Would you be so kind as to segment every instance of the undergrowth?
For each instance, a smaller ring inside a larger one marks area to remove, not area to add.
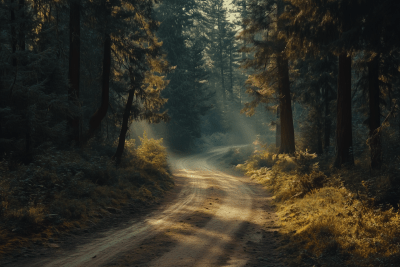
[[[272,192],[278,208],[277,212],[280,218],[281,233],[292,240],[285,247],[294,257],[287,262],[295,266],[394,266],[395,262],[400,262],[400,217],[398,206],[400,195],[398,169],[400,158],[394,158],[378,172],[370,172],[366,158],[356,161],[356,166],[349,168],[335,169],[330,166],[329,157],[321,157],[305,152],[298,152],[293,155],[277,155],[273,149],[265,147],[251,155],[243,164],[239,164],[238,168],[253,179],[268,187]]]
[[[27,166],[7,161],[0,161],[0,255],[7,253],[20,246],[30,241],[41,241],[56,236],[61,232],[83,227],[88,224],[92,224],[111,213],[115,212],[128,203],[134,206],[145,205],[158,199],[167,189],[171,188],[173,183],[168,170],[166,149],[162,145],[162,140],[148,139],[145,133],[138,148],[132,140],[126,142],[123,160],[117,169],[112,157],[103,156],[105,148],[95,143],[85,149],[66,151],[61,151],[54,148],[49,148],[35,157],[33,163]]]

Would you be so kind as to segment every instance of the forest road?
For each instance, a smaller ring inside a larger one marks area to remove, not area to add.
[[[231,147],[223,147],[204,153],[183,157],[172,158],[171,163],[178,190],[172,199],[166,199],[165,203],[149,214],[142,221],[132,221],[123,229],[111,229],[101,237],[79,246],[72,252],[55,251],[52,257],[32,263],[28,266],[86,266],[186,266],[245,266],[251,263],[252,266],[281,266],[274,251],[276,240],[274,240],[276,216],[271,203],[271,198],[261,186],[252,182],[247,178],[235,175],[217,164],[217,159],[227,153]]]

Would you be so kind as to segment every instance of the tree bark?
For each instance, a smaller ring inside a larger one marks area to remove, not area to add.
[[[232,48],[232,44],[233,44],[232,40],[230,40],[229,53],[229,61],[230,79],[230,90],[229,88],[230,96],[230,100],[232,101],[234,100],[233,91],[233,61]]]
[[[224,74],[223,53],[222,40],[222,27],[221,16],[220,11],[221,13],[220,7],[218,4],[218,18],[217,16],[218,30],[219,51],[220,67],[221,83],[223,99],[224,103],[224,109],[225,111],[226,95],[225,87]]]
[[[102,92],[101,105],[99,109],[94,113],[90,119],[89,124],[89,129],[86,137],[86,141],[93,137],[96,131],[100,126],[103,119],[105,117],[108,110],[109,102],[109,81],[111,66],[111,38],[109,33],[105,33],[104,44],[103,64],[102,81]],[[107,2],[105,2],[106,6],[106,15],[111,17],[111,7],[107,6]]]
[[[294,153],[295,151],[294,129],[292,112],[291,103],[289,76],[288,60],[283,58],[282,56],[278,56],[277,63],[278,61],[278,84],[280,96],[280,105],[279,103],[280,111],[280,116],[281,138],[281,143],[279,153]]]
[[[276,131],[276,148],[280,148],[281,144],[281,134],[280,117],[280,108],[278,104],[277,110],[277,114]]]
[[[123,116],[123,119],[120,133],[119,137],[118,146],[115,154],[114,157],[116,160],[116,164],[119,165],[121,161],[121,159],[124,149],[126,134],[128,130],[128,124],[133,102],[134,94],[134,89],[130,89],[132,90],[129,90],[129,94],[128,97]]]
[[[324,93],[324,113],[325,111],[324,118],[324,150],[330,146],[331,126],[330,110],[329,103],[330,103],[329,92],[328,88],[325,88]]]
[[[12,65],[13,67],[17,67],[17,59],[16,55],[17,45],[17,36],[15,24],[16,17],[15,15],[15,11],[12,6],[11,11],[11,47],[13,56],[12,59]],[[14,1],[11,2],[14,3]]]
[[[24,11],[25,7],[25,0],[19,0],[19,5],[18,5],[20,16],[20,17],[22,21],[19,28],[18,44],[19,48],[21,51],[25,51],[25,15]]]
[[[352,149],[352,121],[351,98],[351,57],[346,54],[347,53],[342,53],[339,57],[338,89],[337,96],[337,118],[336,141],[336,156],[334,166],[340,168],[343,164],[354,165],[354,158]]]
[[[278,86],[280,101],[279,103],[280,111],[281,143],[279,153],[295,153],[295,144],[294,133],[293,118],[291,104],[290,86],[288,61],[282,53],[284,48],[286,44],[282,40],[281,47],[282,50],[277,57],[278,77]],[[283,0],[279,0],[278,3],[277,15],[278,17],[278,29],[283,31],[283,26],[281,20],[279,20],[279,16],[284,12],[285,4]]]
[[[317,147],[316,152],[319,156],[320,155],[323,153],[322,136],[322,127],[321,118],[318,118],[317,127]]]
[[[70,26],[69,38],[70,42],[69,61],[69,76],[70,86],[68,92],[69,101],[77,106],[79,101],[80,67],[80,0],[76,0],[71,2],[70,7]],[[80,117],[74,117],[69,120],[69,126],[71,130],[71,139],[75,141],[76,145],[80,143]]]
[[[380,126],[380,100],[379,77],[379,56],[376,56],[372,61],[368,62],[368,78],[369,86],[368,84],[369,92],[369,130],[370,140],[371,156],[371,160],[370,164],[372,169],[380,169],[382,164],[382,158],[381,135],[377,130]]]

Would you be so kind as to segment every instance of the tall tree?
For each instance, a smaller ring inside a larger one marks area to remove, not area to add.
[[[80,31],[80,8],[81,10],[80,0],[75,0],[70,2],[70,13],[69,36],[70,45],[69,58],[69,72],[68,76],[70,83],[70,87],[68,91],[69,101],[75,105],[79,105],[79,97],[80,75],[80,38],[81,40]],[[71,135],[72,139],[78,144],[80,143],[80,119],[78,115],[74,117],[69,119],[69,126],[71,129],[72,134]]]
[[[296,101],[308,109],[308,114],[301,126],[302,130],[302,137],[310,151],[320,154],[330,146],[332,119],[331,101],[334,100],[336,95],[337,67],[336,57],[331,54],[315,56],[307,56],[303,59],[297,59],[295,62],[295,80],[292,87],[293,91],[296,96]]]
[[[334,165],[338,167],[346,163],[350,164],[354,164],[352,137],[352,130],[351,89],[351,57],[345,53],[341,53],[339,56],[339,60],[337,100],[337,119],[336,123],[337,127],[336,132],[336,156]]]
[[[227,19],[227,11],[223,4],[223,0],[207,0],[200,6],[203,12],[202,25],[204,34],[208,41],[205,52],[208,66],[209,66],[211,71],[209,79],[212,84],[212,86],[221,100],[216,103],[221,112],[227,114],[226,108],[229,90],[227,75],[230,69],[229,65],[230,61],[229,54],[229,50],[232,33],[233,32]]]
[[[249,86],[247,92],[255,98],[249,103],[246,103],[243,111],[249,115],[253,115],[257,106],[261,103],[268,104],[279,104],[280,134],[280,153],[291,153],[295,152],[294,130],[291,103],[289,72],[289,63],[284,51],[287,42],[281,37],[286,23],[281,17],[285,8],[285,3],[281,1],[260,0],[249,3],[249,17],[245,21],[246,26],[240,35],[240,38],[245,41],[245,45],[253,45],[251,46],[244,46],[241,51],[249,53],[254,53],[254,57],[249,57],[243,64],[243,68],[252,68],[257,71],[249,76],[247,83]]]
[[[107,21],[109,21],[111,17],[112,6],[110,2],[103,0],[104,24],[104,34],[103,62],[101,86],[102,90],[101,103],[100,107],[97,110],[91,117],[89,121],[89,129],[85,138],[85,142],[86,141],[93,137],[96,131],[100,126],[103,119],[106,115],[109,105],[110,76],[111,68],[111,38],[109,30],[107,26]]]
[[[293,122],[293,118],[291,104],[290,86],[289,75],[289,65],[288,60],[285,56],[283,52],[286,45],[284,41],[278,41],[280,46],[277,57],[278,79],[278,85],[280,101],[279,105],[280,109],[281,142],[279,153],[294,153],[295,151],[294,131]],[[283,14],[285,7],[284,1],[278,1],[277,4],[278,30],[281,31],[284,29],[284,21],[278,18]]]
[[[2,61],[10,63],[1,65],[0,78],[1,84],[0,88],[2,97],[0,99],[0,156],[21,163],[29,164],[33,159],[38,147],[49,141],[54,146],[60,145],[60,141],[64,136],[66,126],[64,119],[72,115],[65,101],[67,94],[67,80],[63,73],[66,73],[63,63],[56,58],[60,50],[56,43],[56,38],[50,39],[44,44],[43,31],[55,35],[54,27],[47,30],[45,20],[52,22],[55,17],[54,12],[46,19],[36,13],[31,1],[18,0],[13,1],[2,1],[0,5],[2,10],[8,13],[2,13],[4,20],[0,27],[2,32],[11,33],[0,37],[0,46],[10,49],[0,49]],[[51,5],[55,2],[47,2],[42,5]]]
[[[352,73],[352,66],[351,53],[360,47],[359,37],[362,29],[361,25],[362,17],[360,10],[361,6],[359,1],[330,1],[326,0],[320,1],[290,0],[290,9],[285,15],[291,22],[288,28],[289,38],[287,50],[288,54],[315,53],[316,55],[321,51],[329,51],[335,54],[338,58],[338,64],[339,68],[338,72],[337,91],[336,149],[335,166],[339,167],[344,164],[354,164],[352,137],[351,81]]]
[[[370,137],[371,157],[371,168],[376,169],[380,169],[382,164],[382,156],[381,135],[378,129],[380,126],[380,118],[381,114],[380,105],[380,99],[379,76],[379,55],[376,55],[368,64],[368,79],[369,111],[369,133]]]
[[[163,96],[168,99],[165,108],[171,118],[170,122],[166,126],[166,142],[172,148],[185,151],[192,149],[194,146],[196,138],[201,137],[201,118],[211,107],[209,101],[211,96],[208,89],[209,85],[209,74],[206,70],[204,55],[205,48],[207,43],[201,30],[203,19],[199,10],[199,6],[196,1],[180,0],[165,0],[156,11],[156,16],[158,20],[162,21],[160,28],[157,34],[159,38],[163,43],[163,50],[167,55],[167,59],[170,65],[175,68],[166,77],[170,81],[167,87],[163,92]]]
[[[126,97],[121,98],[126,101],[123,111],[121,128],[118,140],[118,145],[114,155],[117,165],[121,162],[124,149],[126,137],[131,120],[145,120],[150,123],[157,123],[161,121],[168,121],[169,118],[165,112],[159,112],[167,100],[161,96],[161,91],[166,87],[167,83],[163,75],[168,71],[168,65],[161,53],[161,47],[162,43],[157,40],[155,33],[158,28],[158,24],[152,16],[152,2],[147,2],[147,5],[139,5],[136,3],[126,11],[134,12],[124,20],[127,27],[137,29],[134,33],[128,31],[120,36],[115,42],[115,47],[120,50],[119,57],[119,63],[115,69],[120,78],[125,77],[125,88],[128,88]],[[124,7],[120,12],[124,15]]]

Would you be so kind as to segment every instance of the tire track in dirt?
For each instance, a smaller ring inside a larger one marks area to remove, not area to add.
[[[143,222],[135,222],[127,228],[120,230],[111,230],[105,233],[103,238],[96,239],[91,242],[77,247],[75,252],[71,254],[62,254],[53,259],[45,259],[37,263],[33,263],[29,266],[37,267],[42,266],[48,267],[55,266],[66,266],[70,267],[75,266],[95,267],[103,265],[111,260],[117,255],[139,245],[143,240],[147,239],[168,228],[176,221],[180,220],[198,206],[204,196],[202,193],[204,187],[202,179],[188,179],[191,175],[192,171],[186,168],[192,165],[194,155],[189,157],[175,160],[176,171],[174,173],[177,179],[186,180],[176,200],[172,203],[164,210],[160,212],[158,211],[149,214]]]
[[[226,149],[214,150],[212,154],[206,158],[202,158],[198,160],[198,167],[202,166],[203,171],[197,171],[199,176],[205,176],[210,177],[209,184],[222,191],[219,197],[223,198],[222,202],[210,221],[202,228],[195,231],[192,235],[177,237],[179,241],[178,245],[171,251],[155,261],[149,263],[149,266],[216,266],[218,260],[224,253],[225,246],[232,241],[235,231],[250,217],[252,204],[251,189],[233,176],[227,174],[216,170],[214,166],[210,163],[222,154],[226,153]]]
[[[171,163],[176,182],[181,189],[176,198],[148,215],[141,221],[131,221],[125,229],[112,229],[104,233],[102,237],[77,247],[73,252],[61,251],[52,257],[33,262],[27,266],[88,266],[160,266],[244,266],[250,262],[253,266],[256,262],[254,258],[257,246],[267,235],[262,228],[268,213],[262,208],[269,199],[260,188],[253,184],[249,184],[247,179],[222,172],[216,163],[217,159],[229,151],[230,147],[216,149],[211,151],[182,158],[175,157],[171,159]],[[274,264],[278,261],[274,258],[270,263]],[[254,247],[252,253],[247,250]],[[270,206],[268,211],[273,212]]]

